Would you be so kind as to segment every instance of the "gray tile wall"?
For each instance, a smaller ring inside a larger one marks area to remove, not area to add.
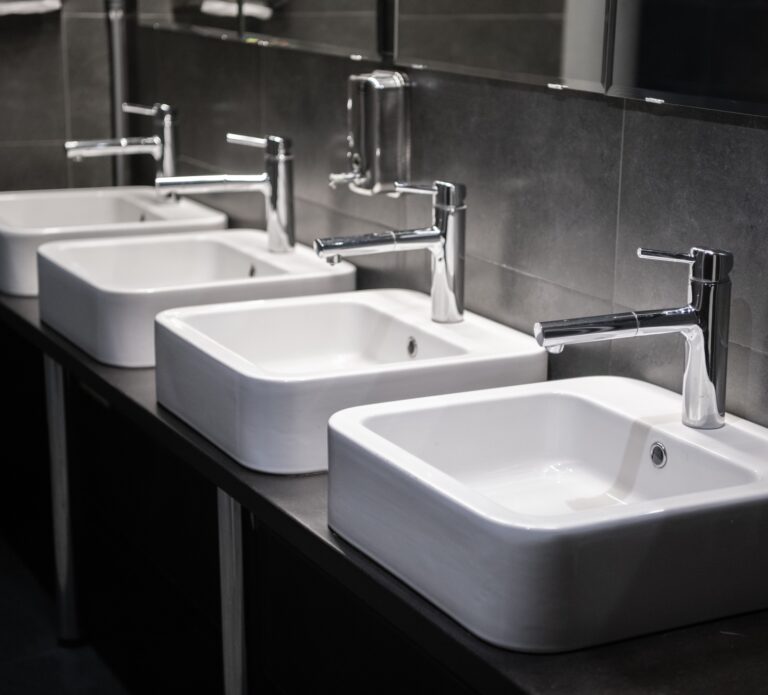
[[[768,130],[763,120],[674,108],[644,105],[580,93],[554,93],[508,83],[429,72],[413,73],[413,169],[415,178],[458,180],[468,185],[467,302],[469,309],[530,333],[534,321],[636,308],[675,306],[686,300],[686,269],[636,259],[635,250],[639,244],[675,250],[702,243],[732,250],[736,253],[728,409],[768,426],[768,294],[763,285],[768,265]],[[344,169],[346,77],[351,73],[368,70],[372,65],[341,59],[144,29],[140,31],[139,91],[145,101],[161,99],[180,106],[182,167],[186,172],[261,169],[260,155],[224,144],[227,129],[253,133],[274,132],[294,138],[299,235],[304,243],[324,234],[353,234],[394,226],[421,226],[429,216],[428,201],[362,197],[326,187],[327,173]],[[628,375],[680,390],[683,359],[681,337],[630,340],[569,349],[549,360],[552,378],[592,374]],[[427,254],[412,253],[360,258],[362,287],[399,286],[428,290],[429,272]],[[262,224],[263,207],[257,199],[235,195],[211,201],[228,211],[240,226]]]
[[[2,108],[0,112],[0,190],[77,186],[108,185],[112,183],[111,161],[93,159],[79,164],[67,163],[62,143],[69,138],[92,138],[110,136],[110,122],[108,39],[104,0],[65,0],[62,11],[38,16],[0,18],[0,85],[2,89]]]

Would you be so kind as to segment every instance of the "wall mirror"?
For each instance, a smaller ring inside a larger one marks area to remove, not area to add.
[[[768,0],[613,0],[612,19],[614,34],[608,89],[609,95],[753,114],[768,115],[768,51],[765,46],[768,33]]]
[[[243,4],[242,28],[246,38],[253,37],[315,52],[339,55],[347,55],[374,60],[378,58],[377,31],[378,21],[377,12],[378,0],[272,0],[267,3],[255,3],[251,0],[246,0]],[[266,12],[263,5],[269,5]]]
[[[156,2],[141,0],[139,11],[139,24],[196,33],[225,32],[231,37],[262,44],[301,49],[312,52],[373,60],[379,59],[379,28],[386,23],[379,21],[380,8],[385,4],[384,0],[163,0]]]
[[[457,0],[397,0],[395,48],[396,63],[401,66],[425,68],[504,79],[529,84],[563,86],[573,89],[604,92],[606,30],[608,15],[607,0],[475,0],[468,2]]]

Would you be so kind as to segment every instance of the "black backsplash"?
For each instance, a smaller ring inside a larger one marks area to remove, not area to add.
[[[103,0],[66,0],[62,12],[25,16],[7,16],[0,18],[0,81],[3,107],[0,111],[0,190],[13,190],[75,186],[112,185],[112,162],[102,159],[80,164],[66,162],[62,143],[67,139],[108,137],[111,131],[110,118],[108,36]]]
[[[413,170],[416,180],[460,180],[468,185],[467,304],[471,310],[529,333],[535,321],[619,310],[676,306],[686,301],[685,269],[636,259],[639,244],[678,251],[700,243],[732,250],[736,257],[729,370],[728,410],[768,426],[768,293],[763,285],[768,265],[768,130],[763,119],[652,105],[577,93],[559,93],[505,82],[413,70]],[[327,188],[327,173],[344,169],[346,77],[372,68],[372,64],[148,29],[139,32],[141,62],[137,86],[143,101],[162,99],[180,107],[183,172],[260,170],[261,156],[225,144],[226,130],[287,135],[295,140],[299,237],[306,244],[318,235],[355,234],[388,227],[417,226],[429,218],[428,202],[418,199],[369,198]],[[549,359],[551,378],[598,374],[626,375],[680,390],[684,355],[683,339],[673,336],[572,347]],[[428,291],[429,269],[426,253],[379,255],[359,259],[361,287],[399,286]],[[234,195],[207,199],[229,212],[238,226],[263,224],[263,207],[251,196]]]

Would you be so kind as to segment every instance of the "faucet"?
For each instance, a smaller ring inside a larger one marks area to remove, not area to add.
[[[176,110],[167,104],[157,103],[150,107],[134,104],[122,103],[122,113],[152,117],[154,123],[155,135],[148,137],[121,138],[104,140],[85,140],[67,141],[64,145],[68,159],[79,161],[85,158],[111,156],[138,155],[150,155],[156,160],[157,176],[174,176],[176,172]]]
[[[432,195],[432,226],[419,229],[377,232],[353,237],[336,237],[315,239],[314,246],[317,255],[333,264],[342,257],[421,249],[428,249],[432,255],[432,282],[431,286],[432,320],[441,323],[456,323],[462,321],[464,305],[464,255],[466,207],[465,203],[466,189],[464,185],[438,181],[431,185],[415,185],[404,183],[394,183],[396,193]]]
[[[724,425],[731,287],[729,274],[733,266],[733,256],[730,252],[701,247],[692,247],[689,253],[670,253],[641,248],[637,251],[639,258],[689,264],[690,268],[688,305],[678,308],[627,312],[610,315],[542,322],[534,325],[534,333],[539,345],[554,353],[561,352],[565,345],[650,335],[680,333],[686,338],[686,355],[683,384],[683,424],[698,429],[717,429]]]
[[[295,217],[294,213],[292,144],[289,139],[271,135],[263,138],[227,133],[226,140],[231,144],[265,149],[265,173],[252,175],[213,175],[169,177],[165,176],[156,177],[155,186],[157,191],[169,195],[185,195],[230,192],[259,192],[265,196],[269,252],[282,253],[291,251],[295,244]]]

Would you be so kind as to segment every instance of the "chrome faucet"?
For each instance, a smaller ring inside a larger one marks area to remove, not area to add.
[[[204,175],[200,176],[158,177],[155,182],[156,190],[167,195],[188,195],[230,192],[259,192],[265,196],[269,252],[282,253],[291,251],[295,244],[295,223],[293,185],[293,161],[291,140],[273,135],[262,138],[227,133],[227,143],[265,149],[265,173],[253,175]]]
[[[433,196],[433,218],[431,226],[420,229],[378,232],[354,237],[337,237],[316,239],[313,245],[317,254],[331,263],[338,262],[341,257],[421,249],[428,249],[432,255],[432,283],[431,288],[432,320],[442,323],[456,323],[462,321],[464,304],[464,254],[466,207],[465,202],[466,190],[464,185],[438,181],[428,186],[395,183],[396,193],[424,194]]]
[[[138,137],[101,140],[87,140],[67,141],[64,145],[68,159],[79,161],[85,158],[112,156],[139,155],[150,155],[155,159],[157,176],[174,176],[176,172],[176,110],[167,104],[157,103],[150,107],[134,104],[122,103],[122,113],[152,117],[156,133],[149,137]]]
[[[688,254],[670,253],[640,248],[638,254],[639,258],[684,263],[690,265],[689,304],[679,308],[630,312],[585,318],[550,321],[535,324],[534,331],[537,342],[551,352],[560,352],[565,345],[639,336],[681,333],[686,339],[686,357],[683,384],[683,423],[693,428],[714,429],[724,426],[731,286],[729,274],[733,266],[733,257],[730,252],[707,248],[693,247]]]

